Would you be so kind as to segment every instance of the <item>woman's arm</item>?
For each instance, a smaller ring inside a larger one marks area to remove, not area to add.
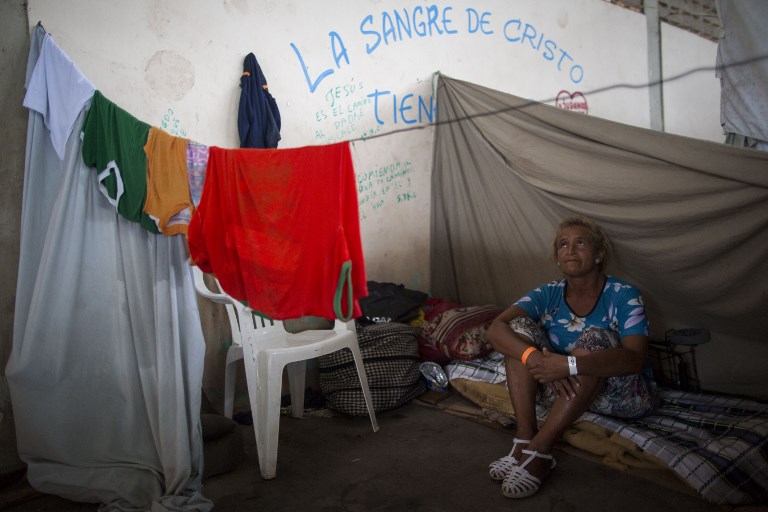
[[[579,374],[606,377],[620,376],[641,373],[645,364],[648,348],[648,337],[638,334],[626,336],[620,340],[621,348],[615,348],[600,350],[583,355],[576,355],[576,361]]]
[[[486,338],[492,345],[496,351],[506,356],[520,360],[524,351],[534,345],[531,341],[513,331],[509,324],[510,321],[518,317],[528,317],[527,313],[520,307],[512,305],[495,318],[489,327],[486,332]]]
[[[648,337],[640,335],[628,335],[620,340],[621,348],[610,348],[592,352],[574,351],[578,373],[578,375],[587,375],[597,377],[613,377],[641,373],[645,363],[648,347]],[[537,361],[537,366],[530,370],[538,381],[544,383],[565,378],[570,374],[566,356],[544,351],[544,357]]]
[[[566,357],[556,355],[552,358],[547,358],[551,353],[539,350],[530,339],[517,333],[509,326],[509,322],[515,318],[529,316],[523,309],[513,305],[508,308],[495,319],[486,332],[486,337],[491,343],[496,351],[515,360],[520,362],[524,352],[533,346],[537,348],[526,359],[525,367],[530,371],[532,376],[541,382],[546,383],[552,388],[553,392],[566,398],[570,399],[576,396],[576,389],[579,385],[577,377],[569,375]],[[543,380],[538,377],[537,372],[555,372],[558,376],[551,379]],[[560,357],[565,364],[563,375],[560,367],[554,357]]]

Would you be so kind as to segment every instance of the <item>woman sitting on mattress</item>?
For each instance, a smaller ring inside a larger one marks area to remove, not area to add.
[[[626,282],[603,273],[611,252],[610,241],[602,229],[591,220],[583,217],[568,217],[559,224],[553,244],[554,260],[565,278],[537,287],[496,317],[485,335],[496,351],[504,355],[508,387],[517,422],[516,436],[509,454],[490,464],[490,478],[502,481],[503,494],[514,499],[533,495],[556,464],[551,452],[566,429],[586,411],[626,418],[639,417],[652,411],[658,402],[652,383],[642,374],[648,347],[648,325],[642,299],[637,288]],[[535,407],[537,396],[551,406],[548,417],[538,428]]]

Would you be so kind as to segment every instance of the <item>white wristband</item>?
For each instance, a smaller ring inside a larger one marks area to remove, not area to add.
[[[576,359],[574,356],[568,356],[567,358],[569,369],[569,375],[577,375],[578,371],[577,372]]]

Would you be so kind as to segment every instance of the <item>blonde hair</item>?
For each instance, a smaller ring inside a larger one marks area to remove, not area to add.
[[[553,258],[557,262],[558,242],[563,229],[576,226],[586,228],[594,251],[604,253],[598,264],[598,271],[603,272],[612,256],[613,251],[611,242],[604,230],[599,225],[589,218],[582,216],[570,216],[563,219],[556,230],[553,242]]]

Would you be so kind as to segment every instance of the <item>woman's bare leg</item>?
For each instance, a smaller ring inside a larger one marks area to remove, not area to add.
[[[531,440],[538,432],[535,407],[537,388],[538,384],[521,362],[515,358],[505,357],[505,364],[507,379],[507,385],[517,424],[516,437],[520,439]],[[519,460],[522,454],[520,450],[530,447],[518,445],[512,455]]]
[[[558,396],[553,404],[548,416],[536,433],[530,438],[531,442],[526,449],[545,454],[551,454],[557,441],[561,438],[565,430],[575,422],[590,406],[601,389],[605,379],[600,377],[578,376],[580,384],[576,391],[576,396],[568,400],[564,397]],[[536,458],[525,467],[532,475],[540,478],[547,473],[551,464],[549,460]],[[588,353],[585,349],[575,349],[573,355],[582,355]],[[523,463],[528,457],[525,453],[519,460]]]

